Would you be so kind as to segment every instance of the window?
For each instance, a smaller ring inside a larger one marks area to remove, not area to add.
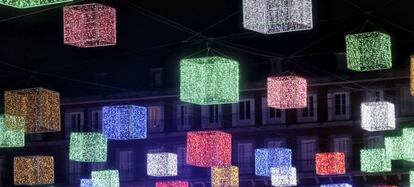
[[[263,124],[281,124],[285,123],[285,111],[283,110],[271,108],[267,106],[267,99],[268,98],[264,97],[262,99],[262,114]]]
[[[245,126],[254,125],[255,118],[254,107],[254,99],[242,99],[244,100],[240,100],[240,102],[236,104],[233,104],[233,110],[232,108],[233,116],[233,126]]]
[[[399,112],[403,115],[410,115],[414,114],[414,97],[411,96],[410,89],[409,87],[400,87],[399,98]]]
[[[372,102],[379,101],[383,101],[383,90],[374,89],[370,89],[365,91],[365,102]]]
[[[71,132],[80,132],[84,130],[84,113],[82,112],[68,112],[70,113],[65,113],[65,132],[66,137],[69,137]]]
[[[177,130],[186,130],[190,129],[191,125],[191,109],[189,104],[178,104],[177,107]]]
[[[369,149],[378,148],[382,148],[384,147],[383,140],[383,136],[381,135],[373,135],[375,136],[370,136],[366,137],[366,148]]]
[[[186,163],[187,155],[186,148],[183,144],[183,146],[178,146],[177,149],[177,158],[179,171],[180,175],[189,175],[191,171],[189,166]]]
[[[285,141],[283,140],[268,140],[267,143],[267,147],[269,148],[273,148],[284,147],[285,145]]]
[[[253,169],[253,143],[238,143],[237,146],[237,158],[238,164],[240,171],[240,173],[251,173]]]
[[[163,131],[164,126],[163,117],[164,119],[163,107],[161,106],[152,106],[148,107],[148,120],[147,122],[148,126],[148,130],[151,132],[159,132]]]
[[[95,110],[91,112],[91,119],[92,131],[95,132],[101,132],[102,130],[102,114],[101,110]]]
[[[334,138],[333,139],[333,151],[336,152],[342,152],[345,154],[346,160],[346,166],[348,169],[351,165],[351,163],[348,159],[352,157],[352,143],[350,137],[336,137]]]
[[[70,183],[77,183],[81,174],[82,168],[82,167],[81,163],[73,161],[68,160],[68,167],[69,179]]]
[[[334,93],[329,93],[328,96],[328,106],[329,110],[328,112],[329,116],[329,120],[348,120],[350,117],[350,113],[349,108],[350,110],[350,100],[349,93],[347,92],[338,92]]]
[[[118,167],[120,171],[120,173],[121,179],[126,180],[132,180],[134,172],[133,174],[135,164],[134,159],[134,151],[130,150],[122,150],[124,151],[119,151],[118,158]]]
[[[315,94],[309,94],[307,100],[307,107],[303,109],[299,109],[298,120],[298,122],[313,122],[317,121],[317,95]]]
[[[310,171],[315,169],[315,155],[317,152],[317,143],[316,139],[304,139],[306,140],[301,140],[300,144],[301,148],[301,152],[300,152],[302,163],[302,170],[306,171]]]
[[[162,75],[163,69],[161,68],[153,68],[155,69],[151,69],[151,78],[150,76],[151,82],[151,86],[156,87],[161,87],[162,85]]]
[[[205,128],[217,128],[221,127],[222,123],[222,106],[220,105],[209,105],[207,106],[202,106],[202,127]]]

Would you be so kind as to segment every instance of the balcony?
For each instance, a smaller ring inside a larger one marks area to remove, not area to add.
[[[256,125],[255,124],[255,112],[251,112],[249,113],[233,113],[232,116],[232,126],[235,127],[252,126]]]
[[[201,121],[202,119],[202,128],[205,129],[214,129],[221,128],[223,126],[224,122],[223,121],[224,117],[223,115],[219,115],[217,116],[202,116]]]
[[[348,107],[337,108],[339,107],[332,107],[328,108],[328,120],[331,121],[341,121],[350,120],[351,118],[351,107],[347,106]]]

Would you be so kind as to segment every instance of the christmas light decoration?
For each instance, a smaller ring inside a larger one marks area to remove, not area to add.
[[[14,185],[45,185],[54,183],[54,161],[53,157],[49,156],[29,156],[25,157],[14,157]]]
[[[341,183],[339,184],[328,184],[322,185],[319,187],[352,187],[352,185],[345,183]]]
[[[295,167],[272,167],[270,172],[271,174],[271,182],[272,186],[278,186],[276,187],[283,186],[296,186],[297,184],[297,172]]]
[[[74,0],[0,0],[0,4],[12,7],[21,9],[37,7],[44,6],[61,3],[70,2]]]
[[[281,76],[279,77],[269,77],[267,81],[267,102],[269,107],[280,109],[284,109],[305,108],[307,105],[307,83],[306,79],[300,77],[294,76]]]
[[[328,153],[320,153],[316,154],[315,160],[316,166],[316,174],[319,175],[332,175],[345,174],[346,172],[345,154],[341,152],[332,152]]]
[[[0,148],[3,147],[24,147],[25,145],[25,124],[24,119],[25,118],[21,117],[6,115],[0,115]]]
[[[388,102],[380,101],[378,102],[365,102],[361,104],[361,125],[364,130],[372,132],[373,131],[380,131],[391,130],[395,129],[396,123],[395,113],[395,109],[394,104]]]
[[[264,149],[255,149],[255,174],[259,176],[266,176],[270,177],[271,176],[271,172],[270,171],[272,167],[291,167],[292,165],[292,153],[291,149],[283,148],[266,148]]]
[[[311,30],[313,27],[312,4],[312,0],[267,0],[263,1],[259,0],[243,0],[243,24],[244,28],[261,33],[266,34],[270,34],[288,32],[306,30]]]
[[[86,4],[70,6],[63,7],[64,15],[64,43],[70,45],[83,48],[116,45],[116,10],[113,8],[108,6],[95,3],[90,4]]]
[[[403,131],[403,143],[404,141],[403,150],[403,156],[404,160],[409,161],[414,161],[414,128],[404,128]]]
[[[25,133],[36,133],[57,132],[61,130],[60,107],[60,97],[58,92],[51,91],[43,88],[32,88],[28,89],[14,90],[4,92],[5,112],[6,115],[23,117],[25,120]]]
[[[412,96],[414,96],[414,56],[413,54],[410,58],[410,91]]]
[[[224,167],[212,167],[211,170],[211,183],[212,187],[238,187],[239,185],[239,170],[237,166],[226,166]]]
[[[361,161],[361,171],[364,172],[369,173],[382,172],[386,172],[391,171],[391,161],[386,155],[386,151],[383,147],[379,149],[361,149],[360,154],[361,158],[360,163]]]
[[[180,101],[203,105],[233,103],[237,103],[239,100],[239,63],[233,60],[221,57],[206,57],[202,58],[183,59],[180,63]]]
[[[404,159],[404,144],[403,137],[401,136],[395,136],[391,137],[385,137],[384,140],[387,157],[392,160],[400,160]]]
[[[232,144],[231,139],[231,135],[227,133],[219,131],[195,131],[187,133],[187,164],[200,167],[226,166],[231,166],[231,157],[232,149],[231,151]]]
[[[120,185],[119,178],[119,174],[118,170],[103,170],[101,171],[92,171],[91,175],[92,177],[92,181],[93,187],[119,187]]]
[[[80,187],[93,187],[92,180],[93,179],[81,179],[80,182]]]
[[[148,153],[147,156],[147,174],[148,176],[161,177],[173,176],[177,176],[177,154],[169,153]]]
[[[106,162],[107,156],[107,140],[102,134],[98,133],[71,133],[70,139],[69,158],[71,160],[81,162]]]
[[[414,185],[414,171],[410,171],[409,174],[409,179],[410,187],[413,187]]]
[[[121,105],[119,106],[106,106],[102,108],[103,114],[103,134],[109,139],[121,140],[136,139],[145,139],[147,136],[147,108],[143,107],[131,105]]]
[[[366,33],[352,34],[346,36],[346,47],[348,68],[355,71],[370,71],[386,69],[391,69],[392,65],[391,39],[389,35],[384,33],[378,32],[370,32]]]
[[[156,187],[189,187],[189,185],[187,181],[171,181],[167,182],[156,182]]]

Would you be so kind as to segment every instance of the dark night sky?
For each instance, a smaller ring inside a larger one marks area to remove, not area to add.
[[[310,31],[270,35],[264,35],[242,29],[241,0],[211,0],[205,1],[195,0],[191,1],[183,0],[176,1],[156,0],[123,0],[121,1],[104,1],[117,9],[118,42],[117,46],[84,49],[63,45],[62,22],[62,7],[40,12],[52,6],[23,10],[0,6],[0,90],[41,86],[61,92],[63,96],[120,92],[121,90],[136,91],[147,89],[150,68],[164,67],[166,73],[165,77],[167,88],[178,88],[178,65],[179,59],[205,48],[208,36],[212,47],[224,54],[240,61],[241,65],[242,79],[245,82],[264,80],[268,73],[264,71],[271,56],[287,57],[293,55],[291,66],[303,66],[308,71],[312,71],[309,67],[322,69],[335,74],[348,73],[337,71],[334,52],[343,52],[345,47],[344,35],[361,31],[382,30],[391,34],[393,43],[395,69],[402,69],[407,67],[408,56],[414,51],[414,23],[412,14],[413,0],[314,0],[314,29]],[[223,21],[205,32],[201,36],[194,36],[194,32],[201,31],[220,21]],[[32,12],[39,12],[32,15],[7,20],[7,18],[27,14]],[[367,19],[371,22],[362,27]],[[191,41],[183,42],[191,37]]]

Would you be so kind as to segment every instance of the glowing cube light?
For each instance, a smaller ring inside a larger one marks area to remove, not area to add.
[[[231,139],[231,135],[227,133],[219,131],[197,131],[193,132],[187,132],[187,164],[200,167],[226,166],[231,166],[231,150],[232,144]]]
[[[14,185],[46,185],[54,183],[54,160],[52,156],[29,156],[25,157],[14,157]]]
[[[403,143],[404,141],[403,150],[403,156],[404,160],[410,161],[414,161],[414,128],[404,128],[403,131]]]
[[[404,159],[404,144],[403,137],[401,136],[395,136],[391,137],[385,137],[384,140],[385,147],[386,151],[387,157],[392,160],[400,160]]]
[[[81,179],[80,182],[80,187],[93,187],[92,179]]]
[[[391,171],[391,160],[387,157],[385,148],[381,148],[379,149],[361,149],[360,154],[361,158],[360,163],[361,161],[361,171],[363,172],[370,173],[383,172],[387,172]]]
[[[100,171],[93,171],[91,172],[92,180],[93,187],[119,187],[120,185],[119,178],[119,174],[118,170],[104,170]]]
[[[319,175],[332,175],[345,174],[346,172],[345,154],[341,152],[332,152],[328,153],[320,153],[316,154],[315,160],[316,166],[316,173]]]
[[[106,106],[102,108],[103,114],[103,134],[109,139],[121,140],[136,139],[145,139],[147,136],[147,108],[143,107],[131,105],[121,105],[119,106]]]
[[[71,160],[81,162],[106,162],[107,156],[107,140],[102,134],[98,133],[88,133],[71,133],[70,139],[69,158]]]
[[[38,1],[30,0],[0,0],[0,4],[12,7],[21,9],[37,7],[44,6],[61,3],[70,2],[74,0],[36,0]]]
[[[361,104],[361,123],[362,129],[366,130],[367,131],[380,131],[391,130],[395,129],[396,123],[395,113],[395,109],[394,104],[388,102],[380,101],[378,102],[365,102]]]
[[[148,153],[147,156],[147,174],[148,176],[161,177],[173,176],[177,176],[177,154],[169,153]]]
[[[0,115],[0,148],[3,147],[24,147],[25,145],[25,125],[24,119],[25,118],[21,117],[6,115]]]
[[[171,181],[167,182],[156,182],[156,187],[189,187],[189,185],[187,181]]]
[[[288,32],[304,30],[309,30],[313,28],[312,4],[312,0],[243,0],[243,24],[244,28],[265,34],[270,34]]]
[[[264,149],[256,149],[255,152],[255,174],[259,176],[266,176],[270,177],[271,175],[271,168],[274,167],[291,167],[292,165],[292,153],[291,149],[283,148],[266,148]]]
[[[410,58],[410,91],[412,96],[414,96],[414,56],[413,54]]]
[[[409,179],[410,187],[413,187],[414,185],[414,171],[410,171],[409,174]]]
[[[239,170],[237,166],[227,166],[223,167],[212,167],[211,170],[211,181],[212,187],[224,187],[222,186],[229,187],[238,187],[239,185]]]
[[[348,69],[356,71],[370,71],[386,69],[391,69],[392,65],[391,39],[389,35],[384,33],[378,32],[369,32],[367,33],[351,34],[346,36],[346,41],[347,63]]]
[[[352,185],[345,183],[340,183],[338,184],[326,184],[319,186],[322,187],[352,187]]]
[[[295,167],[272,167],[271,170],[271,182],[272,186],[278,186],[276,187],[287,186],[296,186],[297,184],[297,172]]]
[[[269,107],[280,109],[286,109],[303,108],[307,106],[307,83],[306,79],[300,77],[294,76],[282,76],[280,77],[269,77],[267,81],[267,102]]]
[[[180,101],[203,105],[218,104],[231,103],[235,103],[239,101],[239,63],[233,60],[221,57],[206,57],[202,58],[183,59],[180,63]]]
[[[23,117],[25,120],[25,133],[36,133],[57,132],[61,130],[60,107],[60,97],[58,92],[56,92],[42,88],[30,88],[32,89],[27,89],[4,91],[5,113],[7,115]]]
[[[89,4],[84,4],[80,5],[68,6],[64,7],[64,43],[70,45],[83,48],[92,47],[107,46],[116,44],[116,10],[113,8],[105,5],[94,3]]]

